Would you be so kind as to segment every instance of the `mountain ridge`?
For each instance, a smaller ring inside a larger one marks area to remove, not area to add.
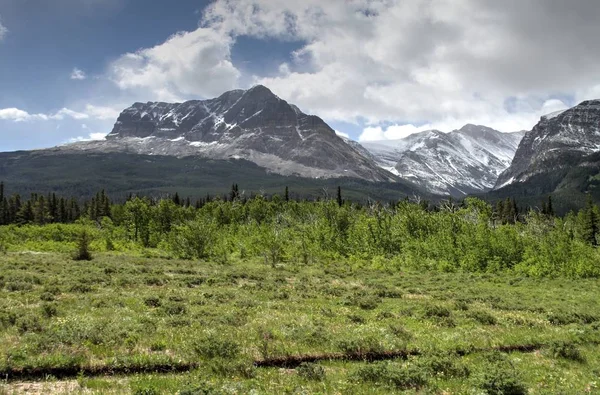
[[[467,124],[460,129],[447,133],[437,130],[429,130],[413,134],[403,139],[366,142],[361,143],[371,154],[375,161],[382,167],[432,193],[450,195],[454,197],[463,197],[471,194],[489,191],[493,188],[499,175],[509,166],[523,133],[503,133],[482,125]]]
[[[313,178],[328,178],[353,177],[373,181],[398,181],[393,175],[378,167],[373,161],[345,143],[321,118],[303,113],[299,108],[278,97],[261,84],[250,89],[228,91],[217,98],[205,100],[193,100],[181,103],[148,102],[144,103],[138,102],[121,112],[111,133],[102,141],[76,143],[56,148],[60,151],[107,152],[131,152],[139,154],[164,155],[182,157],[195,155],[213,159],[246,159],[277,174]]]

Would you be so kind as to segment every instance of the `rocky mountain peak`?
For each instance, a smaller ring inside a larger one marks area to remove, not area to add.
[[[587,100],[572,108],[543,116],[535,127],[525,135],[517,151],[510,167],[500,176],[496,185],[496,189],[518,182],[523,182],[538,174],[549,172],[568,166],[573,163],[573,158],[580,158],[600,151],[600,100]]]
[[[214,99],[189,101],[182,103],[168,103],[158,102],[136,103],[122,112],[105,142],[86,143],[73,146],[83,149],[110,151],[131,151],[145,154],[179,156],[201,156],[217,159],[239,158],[249,160],[269,170],[280,174],[322,178],[353,177],[376,181],[396,180],[393,175],[378,167],[371,159],[366,157],[359,151],[349,146],[319,117],[305,114],[298,108],[281,99],[265,86],[258,85],[246,90],[235,90],[227,92]]]
[[[437,130],[430,130],[417,133],[400,140],[368,142],[362,143],[377,163],[402,178],[408,180],[432,193],[461,197],[471,193],[480,193],[492,189],[500,173],[508,167],[523,135],[519,133],[511,134],[500,132],[485,126],[469,124],[448,134]]]

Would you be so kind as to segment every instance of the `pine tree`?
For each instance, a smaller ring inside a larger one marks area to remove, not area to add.
[[[239,194],[239,189],[237,184],[232,184],[231,191],[230,190],[229,200],[233,202],[234,201],[238,200],[240,195]]]
[[[181,200],[178,193],[176,192],[172,200],[173,200],[174,203],[179,206],[181,205]]]
[[[287,185],[285,188],[284,198],[286,202],[289,202],[289,189]]]
[[[583,211],[582,235],[584,241],[585,241],[593,246],[598,246],[597,236],[599,229],[599,220],[597,215],[596,210],[590,195],[588,195],[587,200],[586,207]]]
[[[338,186],[337,191],[337,202],[340,207],[343,205],[343,201],[341,189],[341,186]]]
[[[554,217],[555,215],[553,206],[552,201],[552,197],[550,196],[548,196],[547,209],[547,215],[550,216]]]

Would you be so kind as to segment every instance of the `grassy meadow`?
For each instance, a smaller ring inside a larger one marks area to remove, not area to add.
[[[245,393],[468,394],[572,394],[599,393],[600,357],[600,305],[598,299],[600,283],[597,279],[533,278],[511,273],[476,273],[379,269],[349,265],[344,262],[268,265],[261,259],[231,260],[227,263],[199,260],[180,260],[154,254],[95,252],[93,261],[74,261],[68,253],[9,250],[0,259],[0,394],[28,393],[241,394]]]

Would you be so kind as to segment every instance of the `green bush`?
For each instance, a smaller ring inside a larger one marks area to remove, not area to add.
[[[152,308],[160,307],[161,305],[161,301],[159,297],[153,296],[149,296],[151,297],[146,297],[144,300],[144,304],[149,307],[154,307]]]
[[[236,357],[239,353],[240,347],[237,343],[227,339],[223,339],[213,335],[205,338],[197,339],[193,344],[194,351],[199,355],[209,358],[219,358],[230,359]]]
[[[74,255],[73,259],[77,261],[91,261],[93,258],[90,249],[91,238],[86,229],[84,229],[78,238],[77,243],[77,250]]]
[[[495,325],[497,324],[497,320],[494,316],[487,312],[479,310],[475,311],[472,311],[467,314],[467,317],[473,319],[479,323],[483,325]]]
[[[518,374],[512,369],[507,368],[501,365],[493,366],[486,369],[479,378],[476,385],[490,395],[527,395],[528,390]]]
[[[427,318],[447,318],[451,316],[451,310],[450,310],[446,307],[440,305],[436,305],[430,304],[425,306],[424,311],[424,317]]]
[[[577,346],[570,342],[557,341],[552,343],[549,347],[550,354],[555,358],[560,358],[578,362],[585,362],[585,359]]]
[[[426,372],[433,376],[437,376],[442,375],[448,377],[461,378],[470,376],[470,370],[457,359],[445,354],[434,354],[429,356],[424,356],[416,360],[416,366]]]
[[[395,388],[399,390],[417,389],[426,385],[428,381],[422,370],[414,366],[410,365],[406,367],[402,367],[388,362],[378,362],[359,367],[350,373],[350,377],[352,380],[363,383],[384,384]]]
[[[321,366],[317,364],[311,363],[301,363],[296,369],[296,371],[300,377],[302,377],[308,380],[317,381],[322,381],[325,379],[326,375],[325,369]]]

